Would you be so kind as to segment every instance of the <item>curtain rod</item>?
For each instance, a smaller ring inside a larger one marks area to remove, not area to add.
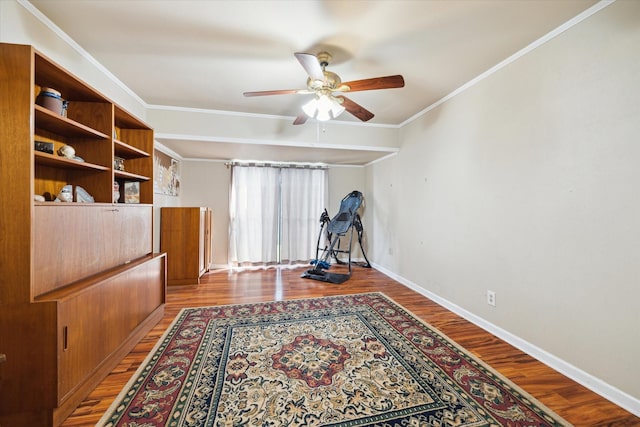
[[[261,162],[257,161],[249,161],[251,162],[243,161],[229,161],[224,164],[228,167],[234,166],[243,167],[262,167],[285,168],[315,169],[329,169],[327,165],[323,164],[314,164],[292,163]]]

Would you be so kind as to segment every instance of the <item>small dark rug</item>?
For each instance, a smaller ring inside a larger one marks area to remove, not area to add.
[[[183,309],[149,356],[97,425],[105,426],[149,427],[154,426],[498,426],[561,426],[569,424],[441,333],[380,293],[263,303]]]

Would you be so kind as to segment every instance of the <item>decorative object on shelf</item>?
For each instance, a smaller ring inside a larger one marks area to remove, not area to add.
[[[125,203],[136,203],[134,204],[140,203],[140,182],[124,182],[125,199]]]
[[[81,203],[94,203],[95,201],[93,197],[83,188],[80,186],[76,186],[75,189],[75,198],[76,202]]]
[[[72,185],[66,184],[68,185],[63,186],[63,187],[58,194],[56,199],[53,201],[58,202],[73,202],[73,196]]]
[[[79,162],[84,162],[86,161],[82,158],[78,156],[74,156],[73,159],[74,160],[78,161]]]
[[[34,197],[34,201],[39,202],[44,202],[46,201],[45,197],[41,195],[35,194]]]
[[[55,89],[46,87],[42,87],[40,92],[36,100],[36,103],[41,106],[66,118],[67,112],[68,102],[62,98],[61,93]]]
[[[114,169],[120,171],[125,171],[124,160],[126,159],[116,156],[114,156]]]
[[[34,143],[34,147],[36,151],[44,152],[46,153],[53,154],[54,150],[54,143],[50,142],[35,140]]]
[[[75,155],[75,150],[72,146],[68,145],[63,145],[57,151],[58,155],[62,156],[69,159],[74,159]]]
[[[113,202],[117,204],[120,198],[120,192],[119,190],[120,186],[118,182],[116,181],[114,181],[113,186]]]

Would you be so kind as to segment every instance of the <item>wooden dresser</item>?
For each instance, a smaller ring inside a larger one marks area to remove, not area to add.
[[[153,253],[153,130],[135,117],[31,47],[22,45],[0,44],[0,188],[0,354],[6,355],[0,365],[0,426],[57,426],[163,316],[166,285],[165,255]],[[66,111],[56,111],[35,103],[41,88],[54,88],[68,104]],[[73,202],[53,201],[64,186],[71,185]],[[75,156],[67,158],[55,153],[65,144],[75,149]],[[125,203],[124,188],[132,190],[136,203]],[[114,200],[114,181],[121,187],[121,196]],[[114,160],[121,160],[125,167],[114,167]],[[44,196],[45,201],[35,201],[33,196]],[[95,202],[87,202],[87,192]]]
[[[211,262],[211,246],[212,214],[210,208],[202,207],[167,207],[161,209],[161,217],[160,250],[167,254],[167,269],[168,285],[198,284],[201,276],[208,270]]]

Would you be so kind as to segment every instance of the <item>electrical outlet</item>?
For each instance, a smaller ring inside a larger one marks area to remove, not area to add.
[[[495,307],[496,305],[496,296],[495,292],[491,290],[487,290],[487,303],[490,305]]]

